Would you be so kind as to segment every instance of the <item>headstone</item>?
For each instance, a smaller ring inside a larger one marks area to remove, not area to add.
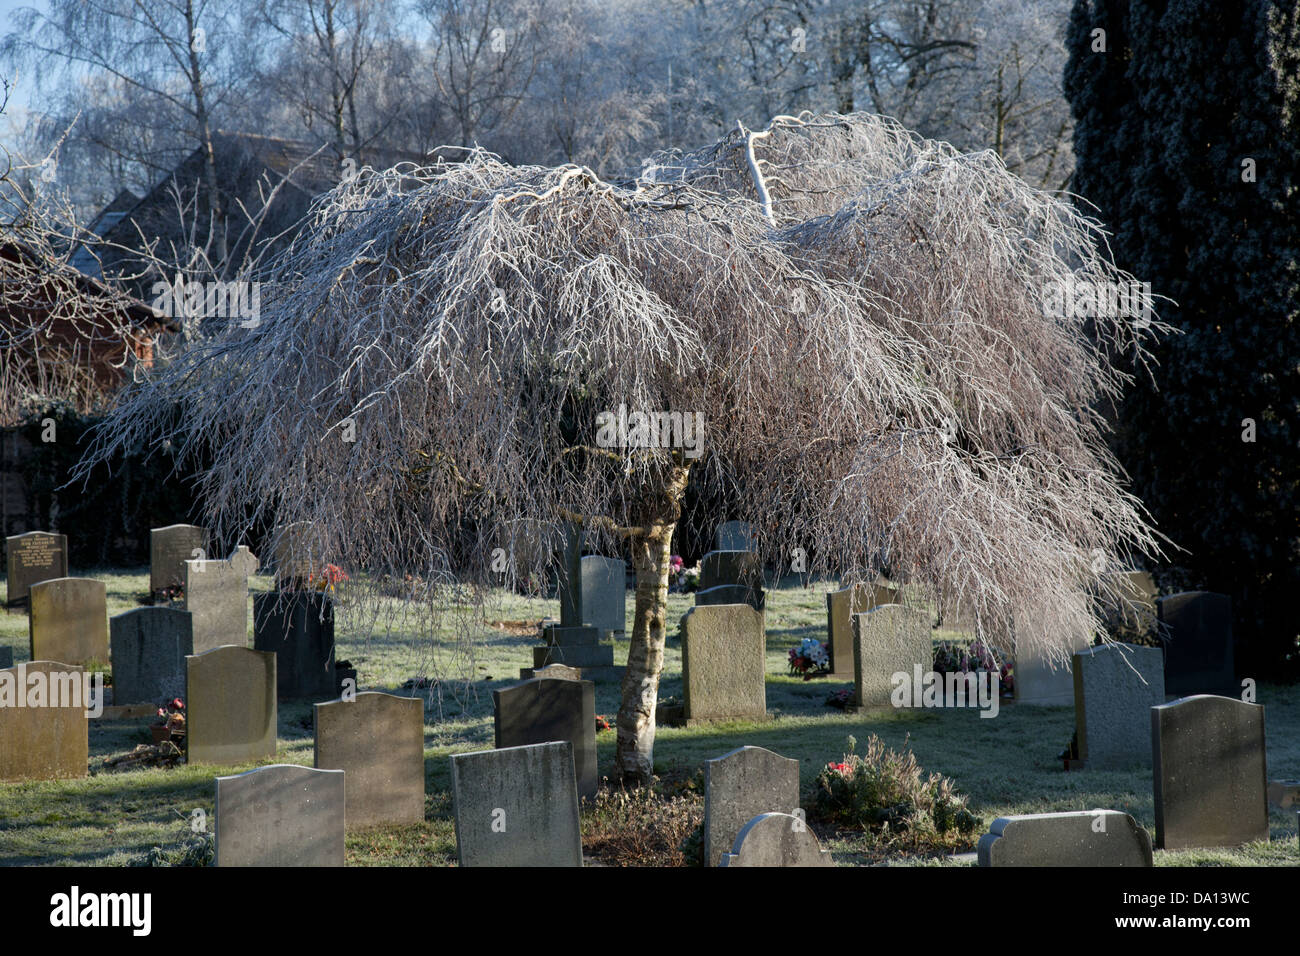
[[[763,614],[746,604],[694,606],[682,617],[682,665],[684,696],[684,716],[687,723],[735,719],[760,720],[766,718],[765,677],[765,632]]]
[[[594,798],[598,787],[595,720],[594,683],[586,681],[534,679],[493,693],[495,712],[494,718],[495,746],[499,749],[556,741],[567,741],[572,744],[577,787],[579,797]]]
[[[1159,648],[1124,644],[1111,644],[1076,652],[1073,659],[1073,671],[1076,733],[1079,758],[1092,769],[1110,769],[1151,765],[1150,708],[1164,703],[1163,654]]]
[[[705,762],[704,859],[707,866],[715,866],[725,852],[731,852],[740,831],[754,817],[767,812],[794,813],[799,807],[799,762],[759,747],[744,746]]]
[[[801,817],[781,812],[767,812],[757,816],[745,824],[737,836],[730,853],[723,854],[719,865],[727,867],[828,867],[834,865],[829,851],[822,850],[815,835]]]
[[[1165,680],[1167,693],[1180,696],[1205,695],[1239,696],[1241,688],[1235,680],[1231,599],[1227,595],[1210,592],[1197,591],[1180,593],[1162,598],[1157,602],[1161,639],[1165,649]]]
[[[200,654],[220,646],[231,645],[248,647],[248,576],[258,569],[258,559],[242,544],[230,558],[223,560],[186,561],[185,609],[193,614],[193,636],[195,653]]]
[[[1105,609],[1107,622],[1112,631],[1125,635],[1121,639],[1127,642],[1139,637],[1154,636],[1157,619],[1156,597],[1159,591],[1151,574],[1143,571],[1112,572],[1105,575],[1119,592],[1117,598],[1108,600]]]
[[[460,866],[542,867],[583,865],[572,744],[566,741],[450,755],[458,860]]]
[[[387,824],[421,823],[424,819],[425,789],[424,740],[424,707],[422,699],[364,691],[351,700],[339,700],[314,704],[315,767],[346,771],[346,803],[348,828],[359,828]]]
[[[114,704],[155,703],[184,696],[186,692],[186,657],[193,654],[192,616],[189,612],[167,607],[140,607],[110,618]]]
[[[187,759],[190,764],[239,764],[275,756],[277,740],[276,655],[239,646],[223,646],[186,658]]]
[[[345,833],[345,773],[340,770],[322,770],[287,764],[274,764],[236,775],[216,777],[215,828],[216,867],[280,866],[284,867],[343,866]]]
[[[742,585],[720,585],[694,592],[696,606],[705,606],[729,604],[746,604],[759,611],[765,610],[765,592]]]
[[[273,591],[254,595],[254,647],[258,650],[273,652],[277,655],[277,692],[280,699],[311,698],[326,700],[336,696],[338,689],[335,667],[335,625],[332,599],[326,593],[313,591]]]
[[[626,626],[626,599],[627,595],[626,564],[622,559],[593,555],[581,557],[581,592],[582,624],[599,629],[602,633],[613,632],[616,637],[624,633]]]
[[[832,676],[851,680],[853,674],[853,647],[852,616],[859,613],[864,613],[877,606],[896,603],[899,593],[897,588],[879,584],[861,584],[826,593],[828,641],[831,653]]]
[[[726,521],[716,529],[716,550],[752,551],[756,550],[756,536],[752,525],[746,521]]]
[[[542,679],[560,679],[577,681],[582,679],[582,669],[561,664],[551,664],[541,668],[531,668],[521,669],[521,680]]]
[[[1075,700],[1072,667],[1072,654],[1092,645],[1092,634],[1081,632],[1065,635],[1054,635],[1050,642],[1038,640],[1050,625],[1036,611],[1023,611],[1016,615],[1014,622],[1015,635],[1014,658],[1014,693],[1017,704],[1033,706],[1071,706]],[[1048,643],[1052,650],[1045,649]]]
[[[701,560],[701,569],[699,585],[700,591],[721,585],[743,585],[760,592],[764,586],[763,569],[759,557],[752,551],[713,551],[705,554]]]
[[[621,679],[623,668],[613,666],[613,645],[601,643],[601,628],[583,625],[582,586],[582,543],[585,535],[578,525],[566,522],[562,526],[564,537],[564,563],[560,573],[559,590],[561,605],[561,620],[559,625],[550,625],[543,628],[544,646],[533,648],[533,668],[537,669],[555,663],[581,668],[589,680]]]
[[[933,645],[929,615],[918,609],[893,604],[879,606],[865,613],[853,615],[851,619],[854,639],[854,706],[863,709],[892,707],[891,695],[895,685],[893,675],[899,672],[913,676],[916,665],[920,665],[922,672],[929,672],[933,665]]]
[[[1269,838],[1264,707],[1225,697],[1197,695],[1152,708],[1150,714],[1154,768],[1153,781],[1157,848],[1228,847]]]
[[[0,782],[78,778],[88,776],[88,720],[86,712],[91,703],[85,699],[83,668],[52,661],[31,661],[12,668],[0,669]],[[39,685],[44,696],[38,699],[31,696]]]
[[[32,584],[29,594],[29,624],[30,656],[32,660],[52,660],[81,665],[92,662],[107,665],[109,661],[106,591],[105,582],[87,578],[57,578]]]
[[[189,560],[202,560],[208,558],[208,530],[202,527],[186,524],[178,524],[150,530],[150,590],[154,595],[171,588],[183,587],[185,583],[185,562]]]
[[[1000,817],[993,822],[989,832],[981,837],[977,846],[978,866],[987,867],[1153,867],[1153,854],[1149,833],[1129,814],[1112,810],[1089,811],[1046,813]]]
[[[39,531],[6,537],[7,571],[7,604],[11,606],[27,601],[31,584],[52,579],[69,577],[67,539],[65,535]]]
[[[288,589],[309,588],[319,574],[319,556],[314,554],[314,543],[311,539],[311,525],[306,522],[296,522],[276,528],[272,534],[272,548],[276,586]]]

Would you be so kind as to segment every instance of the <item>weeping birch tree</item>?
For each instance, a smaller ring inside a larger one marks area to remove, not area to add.
[[[886,566],[912,599],[961,608],[983,636],[1062,657],[1080,634],[1097,628],[1096,595],[1112,596],[1105,569],[1159,544],[1106,448],[1101,410],[1143,366],[1143,341],[1160,323],[1060,306],[1063,290],[1129,282],[1105,256],[1102,233],[1066,202],[1018,181],[991,152],[964,155],[873,115],[803,115],[732,133],[700,152],[657,156],[635,183],[611,184],[582,167],[513,167],[482,151],[455,165],[367,172],[321,198],[301,233],[264,275],[261,321],[194,349],[126,396],[100,433],[94,456],[175,437],[175,454],[213,463],[200,480],[215,534],[230,541],[263,520],[306,521],[318,546],[373,581],[408,574],[434,591],[495,584],[493,554],[520,529],[577,520],[599,548],[627,542],[636,572],[635,614],[617,724],[617,778],[639,784],[651,776],[672,540],[688,484],[726,496],[733,516],[752,521],[767,565],[781,567],[799,547],[813,570],[866,581]],[[187,428],[171,436],[177,404]]]

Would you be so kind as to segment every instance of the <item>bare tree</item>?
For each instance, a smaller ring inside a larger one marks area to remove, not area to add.
[[[617,775],[635,783],[651,776],[672,539],[688,484],[726,493],[759,533],[758,548],[775,565],[802,546],[818,569],[867,580],[886,562],[914,601],[943,599],[968,611],[982,635],[1009,637],[1027,613],[1040,625],[1014,632],[1016,646],[1059,654],[1098,624],[1089,588],[1106,589],[1105,561],[1159,548],[1137,502],[1124,492],[1093,403],[1117,393],[1128,375],[1108,360],[1110,346],[1141,358],[1142,327],[1120,317],[1077,318],[1046,309],[1056,283],[1124,281],[1103,253],[1099,229],[1064,202],[1026,186],[988,152],[966,156],[873,115],[780,117],[765,131],[737,130],[706,150],[661,162],[648,178],[621,188],[580,167],[512,167],[480,151],[457,165],[370,173],[320,199],[312,222],[281,259],[257,329],[235,329],[141,385],[100,432],[90,463],[121,448],[170,436],[174,402],[189,420],[178,454],[213,456],[201,484],[214,531],[228,541],[264,518],[309,522],[316,552],[333,554],[374,581],[408,573],[423,581],[431,614],[473,585],[500,583],[491,558],[520,522],[580,521],[597,543],[629,542],[637,580],[633,627],[618,719]],[[609,432],[611,416],[627,415],[631,430]]]

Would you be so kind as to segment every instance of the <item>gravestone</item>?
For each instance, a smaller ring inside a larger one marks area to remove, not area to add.
[[[86,777],[88,773],[88,710],[82,668],[52,661],[37,660],[0,670],[0,782],[29,781]],[[32,697],[39,687],[41,697]]]
[[[221,867],[280,866],[284,867],[343,866],[345,861],[345,773],[340,770],[322,770],[287,764],[274,764],[236,775],[216,777],[215,828],[215,865]]]
[[[561,664],[551,664],[541,668],[529,668],[521,669],[520,680],[543,679],[561,679],[577,681],[582,679],[582,669]]]
[[[1043,634],[1050,624],[1043,620],[1043,616],[1033,611],[1022,611],[1015,616],[1014,627],[1016,638],[1014,648],[1014,693],[1017,704],[1033,706],[1072,706],[1074,701],[1072,654],[1092,645],[1092,634],[1082,632],[1056,637],[1050,642],[1052,650],[1048,652],[1040,642],[1032,640]]]
[[[985,867],[1153,867],[1153,854],[1149,833],[1129,814],[1112,810],[1028,814],[997,818],[977,845],[978,866]]]
[[[738,833],[730,853],[723,854],[719,865],[726,867],[828,867],[834,865],[829,851],[822,850],[815,835],[801,817],[781,812],[767,812],[752,818]]]
[[[582,603],[582,530],[571,523],[564,523],[564,565],[560,573],[559,592],[561,604],[561,620],[559,625],[548,625],[543,628],[544,646],[533,648],[533,668],[537,669],[555,663],[581,668],[585,677],[591,680],[621,679],[623,668],[613,665],[613,645],[601,643],[601,630],[593,626],[585,626]]]
[[[1121,639],[1127,642],[1139,637],[1155,636],[1157,616],[1156,598],[1158,591],[1151,573],[1143,571],[1109,572],[1105,576],[1119,592],[1117,598],[1110,598],[1105,602],[1104,611],[1108,627],[1115,633],[1124,635]]]
[[[731,604],[746,604],[758,611],[763,611],[765,607],[765,592],[742,585],[720,585],[694,592],[696,606],[705,606]]]
[[[542,867],[583,865],[572,744],[564,741],[450,755],[458,860],[460,866]]]
[[[241,764],[276,755],[277,740],[276,655],[239,646],[223,646],[186,658],[187,760],[190,764]]]
[[[253,595],[254,625],[254,649],[273,652],[277,655],[277,693],[280,699],[305,698],[328,699],[338,695],[338,684],[335,669],[335,625],[332,599],[326,593],[311,591],[276,591]]]
[[[202,560],[208,558],[208,532],[206,528],[187,524],[178,524],[150,530],[150,591],[155,595],[170,588],[178,588],[185,586],[185,562],[189,560]]]
[[[705,761],[704,859],[706,867],[716,865],[724,853],[731,852],[740,831],[754,817],[767,812],[791,813],[799,808],[799,762],[759,747],[743,746],[722,756]]]
[[[912,677],[915,666],[919,664],[923,673],[931,671],[933,664],[933,647],[929,614],[916,609],[894,604],[878,606],[872,610],[851,616],[854,642],[854,706],[860,709],[892,707],[893,675],[900,672]]]
[[[701,569],[699,585],[700,591],[721,585],[742,585],[758,591],[762,590],[764,585],[763,568],[757,555],[752,552],[740,550],[724,551],[719,550],[706,553],[701,560]]]
[[[626,626],[626,599],[627,595],[626,564],[622,559],[593,555],[581,557],[580,569],[582,622],[585,626],[594,627],[603,633],[612,632],[616,638],[624,634]]]
[[[67,539],[65,535],[39,531],[6,537],[7,573],[7,604],[11,606],[25,602],[28,598],[30,585],[47,580],[69,577]]]
[[[52,660],[81,665],[96,662],[106,665],[109,661],[106,592],[105,582],[86,578],[58,578],[32,584],[29,593],[29,625],[30,659],[35,660]]]
[[[310,588],[320,573],[320,557],[314,553],[317,547],[311,536],[311,525],[306,522],[295,522],[276,528],[272,534],[272,550],[275,576],[277,587],[288,589]]]
[[[1231,698],[1198,694],[1150,709],[1153,759],[1153,782],[1157,848],[1228,847],[1269,838],[1264,707]]]
[[[1164,703],[1163,654],[1159,648],[1122,644],[1111,644],[1076,652],[1073,658],[1075,721],[1079,759],[1092,769],[1110,769],[1151,765],[1150,708]]]
[[[422,699],[364,691],[351,700],[339,700],[314,704],[314,765],[319,769],[340,770],[346,772],[346,816],[349,829],[386,824],[421,823],[424,819],[425,790],[424,739],[424,708]]]
[[[0,646],[0,669],[13,667],[13,648],[6,646]]]
[[[715,540],[717,550],[756,551],[756,537],[752,524],[742,521],[726,521],[716,529]]]
[[[114,704],[155,703],[184,696],[186,692],[186,658],[193,654],[192,616],[189,612],[167,607],[140,607],[110,618]]]
[[[833,677],[851,679],[853,675],[853,636],[851,619],[854,614],[863,613],[877,606],[896,603],[899,589],[891,586],[861,583],[852,587],[828,592],[826,596],[827,608],[827,627]]]
[[[1231,598],[1225,594],[1198,591],[1181,593],[1161,598],[1157,603],[1161,638],[1165,651],[1165,681],[1167,693],[1181,697],[1206,694],[1236,697],[1241,689],[1235,678]]]
[[[572,744],[576,783],[579,797],[594,798],[598,788],[594,693],[594,684],[590,681],[535,679],[493,693],[495,746],[500,749],[557,741],[566,741]]]
[[[765,690],[765,635],[763,614],[746,604],[694,606],[682,617],[682,659],[684,715],[686,723],[735,719],[761,720],[766,717]]]
[[[246,547],[241,545],[230,558],[223,560],[186,560],[185,609],[193,614],[193,637],[195,654],[200,654],[220,646],[231,645],[248,647],[248,576],[257,570],[260,562]]]

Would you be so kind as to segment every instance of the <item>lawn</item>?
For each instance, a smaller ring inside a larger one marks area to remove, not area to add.
[[[982,832],[994,818],[1003,814],[1108,808],[1126,811],[1154,832],[1150,772],[1064,772],[1056,756],[1068,743],[1073,727],[1073,708],[1028,708],[1005,704],[996,719],[981,719],[975,710],[917,710],[851,715],[825,706],[827,694],[850,685],[827,679],[806,681],[786,675],[786,651],[804,635],[825,639],[825,581],[806,588],[790,582],[768,593],[767,721],[657,730],[655,771],[683,793],[698,795],[697,774],[705,760],[748,743],[800,760],[802,790],[807,804],[818,770],[843,755],[849,735],[862,741],[874,733],[892,747],[911,747],[924,769],[949,775],[983,821]],[[402,682],[440,673],[469,679],[436,684],[425,707],[426,821],[421,825],[383,828],[347,835],[349,865],[451,865],[456,860],[448,754],[492,747],[492,691],[517,682],[519,668],[530,664],[533,638],[515,629],[462,618],[425,638],[400,601],[390,600],[379,618],[389,626],[367,640],[350,609],[339,613],[337,656],[357,666],[360,689],[402,693]],[[255,766],[114,770],[103,762],[148,740],[148,720],[90,722],[90,776],[82,780],[0,785],[0,864],[54,865],[61,864],[124,865],[155,847],[178,848],[188,838],[192,810],[213,813],[214,777]],[[1271,811],[1271,841],[1235,849],[1157,853],[1156,865],[1300,865],[1294,812]],[[1270,779],[1300,778],[1300,687],[1259,684],[1258,701],[1266,706]],[[277,762],[312,765],[311,702],[281,702]],[[486,622],[531,622],[558,614],[558,601],[493,592],[482,614]],[[110,615],[130,609],[148,588],[148,570],[111,570],[83,572],[107,582]],[[693,604],[692,596],[673,594],[669,602],[670,630],[661,698],[682,694],[680,641],[676,621]],[[25,613],[0,613],[0,646],[13,646],[16,663],[29,659]],[[841,865],[874,860],[861,836],[820,831]],[[616,683],[596,683],[596,712],[612,719],[619,705]],[[598,734],[599,767],[607,774],[612,767],[616,734],[611,730]],[[616,664],[627,658],[625,641],[615,648]],[[267,589],[270,579],[257,577],[253,589]]]

